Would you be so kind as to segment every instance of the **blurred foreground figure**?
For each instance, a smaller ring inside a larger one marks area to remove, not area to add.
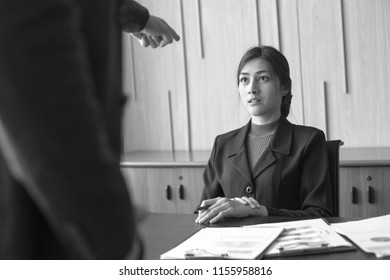
[[[126,186],[119,169],[122,108],[125,98],[122,94],[121,67],[121,30],[131,32],[143,46],[162,47],[180,38],[165,21],[149,14],[147,9],[133,1],[97,0],[0,0],[0,259],[109,259],[142,258],[141,242],[137,235],[135,214]]]

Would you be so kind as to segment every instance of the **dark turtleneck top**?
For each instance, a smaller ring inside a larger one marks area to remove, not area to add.
[[[261,125],[257,125],[252,122],[248,136],[246,141],[247,147],[247,153],[250,166],[252,170],[261,157],[264,152],[269,145],[277,128],[279,124],[279,120],[271,123]]]

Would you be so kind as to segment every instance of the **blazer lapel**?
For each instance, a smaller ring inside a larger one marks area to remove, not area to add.
[[[252,175],[253,179],[254,179],[259,175],[267,168],[276,161],[276,159],[273,153],[270,148],[269,146],[264,152],[260,159],[259,160],[256,164],[253,171]]]
[[[293,133],[293,126],[286,118],[282,116],[280,120],[280,123],[277,129],[271,142],[270,149],[274,152],[285,155],[289,155],[290,153],[291,146]]]
[[[278,127],[270,144],[256,165],[252,173],[250,169],[247,156],[246,141],[247,135],[250,129],[251,121],[248,122],[246,126],[242,127],[237,135],[233,140],[228,153],[227,154],[228,157],[233,157],[232,162],[233,167],[239,171],[250,183],[267,168],[276,162],[278,157],[277,154],[281,154],[286,155],[290,154],[292,134],[292,125],[286,118],[282,116]]]
[[[277,159],[277,154],[289,155],[290,151],[292,135],[292,125],[285,117],[281,117],[279,125],[270,144],[270,146],[266,149],[261,157],[255,166],[252,175],[253,180],[258,176],[267,168],[274,163]]]
[[[227,157],[232,157],[232,166],[242,174],[248,181],[248,182],[252,183],[252,178],[250,168],[248,162],[246,147],[246,139],[250,126],[250,120],[246,126],[242,127],[236,137],[234,138],[227,154]]]

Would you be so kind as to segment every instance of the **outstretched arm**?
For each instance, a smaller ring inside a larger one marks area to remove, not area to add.
[[[125,0],[122,5],[120,18],[123,30],[129,33],[134,37],[139,40],[140,44],[145,47],[151,46],[152,48],[163,47],[175,41],[181,40],[179,36],[172,27],[167,24],[165,20],[156,16],[150,14],[146,8],[134,1]]]

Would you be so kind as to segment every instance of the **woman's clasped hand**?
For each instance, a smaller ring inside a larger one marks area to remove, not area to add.
[[[200,211],[198,217],[195,222],[198,223],[215,223],[220,221],[224,218],[233,217],[262,216],[268,216],[267,210],[264,206],[260,205],[257,200],[252,197],[244,196],[240,198],[238,197],[232,198],[220,197],[209,199],[202,201],[201,206],[209,206],[206,210]]]

